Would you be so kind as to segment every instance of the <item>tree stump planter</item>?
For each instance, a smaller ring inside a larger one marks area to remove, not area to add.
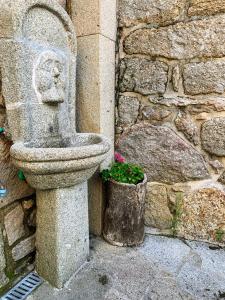
[[[136,246],[142,243],[144,239],[144,221],[145,199],[147,178],[145,175],[143,182],[136,185],[132,184],[127,184],[121,183],[111,180],[108,183],[107,189],[108,201],[105,213],[103,235],[106,241],[113,245],[120,246]]]

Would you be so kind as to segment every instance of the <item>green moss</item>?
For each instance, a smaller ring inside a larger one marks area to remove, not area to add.
[[[21,181],[25,181],[26,179],[22,170],[19,170],[18,173],[18,177]]]
[[[224,230],[219,228],[220,229],[217,229],[215,233],[215,237],[218,242],[222,242],[223,238],[224,238],[225,232]]]
[[[183,210],[183,193],[181,192],[177,192],[176,195],[176,200],[175,204],[173,217],[171,227],[173,236],[175,236],[177,234],[177,230],[179,225]]]
[[[10,279],[8,280],[13,280],[15,277],[15,275],[13,271],[6,271],[6,276]]]

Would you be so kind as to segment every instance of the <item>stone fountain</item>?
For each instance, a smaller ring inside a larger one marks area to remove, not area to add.
[[[0,18],[0,58],[3,82],[3,93],[6,105],[9,128],[13,138],[14,144],[11,149],[11,155],[13,164],[24,172],[27,182],[37,190],[37,236],[36,244],[37,248],[36,267],[38,273],[55,287],[61,288],[68,279],[81,267],[88,257],[89,249],[87,182],[107,155],[110,149],[110,145],[107,139],[100,135],[76,133],[76,99],[75,95],[76,73],[76,60],[77,50],[75,33],[70,19],[61,6],[52,0],[0,0],[1,5]]]

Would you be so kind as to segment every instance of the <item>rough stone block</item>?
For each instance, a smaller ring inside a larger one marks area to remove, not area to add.
[[[164,93],[166,89],[167,80],[168,66],[164,62],[156,61],[152,61],[148,59],[142,58],[133,58],[129,59],[125,59],[121,62],[120,77],[120,91],[123,92],[128,91],[133,92],[137,92],[146,95],[160,93]]]
[[[201,135],[202,145],[203,149],[212,154],[214,154],[218,156],[225,156],[225,119],[224,117],[220,117],[218,118],[214,118],[208,121],[204,122],[202,126]]]
[[[193,95],[214,93],[223,94],[225,90],[225,62],[221,61],[208,61],[210,62],[195,63],[185,64],[183,73],[185,93]]]
[[[172,79],[173,87],[174,91],[178,92],[179,90],[180,76],[181,78],[180,69],[178,65],[173,68]]]
[[[9,246],[10,246],[19,239],[24,236],[25,232],[24,223],[23,225],[24,217],[24,213],[21,205],[19,204],[11,211],[4,217],[4,224],[8,240]]]
[[[148,183],[147,188],[146,200],[145,209],[145,224],[148,226],[154,227],[162,229],[167,229],[171,228],[172,221],[172,217],[173,217],[169,209],[168,204],[168,199],[167,190],[166,186],[155,184]]]
[[[183,206],[182,211],[182,215],[179,226],[179,233],[183,236],[188,239],[197,239],[213,241],[218,241],[218,233],[221,232],[221,241],[219,242],[225,241],[225,236],[223,232],[225,233],[225,225],[224,221],[225,217],[225,193],[221,190],[213,187],[211,188],[205,188],[195,191],[184,198]]]
[[[152,124],[157,124],[162,123],[162,121],[171,115],[172,111],[173,110],[167,110],[162,106],[150,106],[146,105],[148,106],[144,106],[142,110],[142,115],[144,120],[148,120]]]
[[[154,57],[159,56],[171,59],[189,59],[197,57],[223,57],[225,54],[225,18],[222,14],[221,16],[213,17],[203,20],[198,20],[185,23],[182,22],[177,24],[157,29],[139,29],[130,33],[124,42],[124,49],[127,54],[145,54]]]
[[[225,4],[224,0],[203,0],[205,1],[199,0],[191,0],[190,5],[188,12],[188,15],[191,16],[197,16],[207,15],[205,16],[212,15],[218,13],[224,13],[225,11]]]
[[[32,208],[35,204],[35,201],[32,199],[27,199],[23,201],[22,200],[22,205],[24,210],[28,210]]]
[[[185,0],[169,0],[165,1],[151,0],[119,0],[119,26],[123,27],[124,26],[128,27],[129,26],[135,25],[139,23],[143,23],[164,25],[164,26],[172,23],[180,19],[182,11],[185,5]]]
[[[193,120],[189,115],[183,112],[179,112],[175,120],[175,123],[177,130],[182,132],[187,139],[195,145],[197,145],[199,142],[199,136],[198,129]]]
[[[6,266],[6,263],[4,251],[4,242],[2,232],[0,228],[0,288],[7,284],[9,280],[8,279],[5,274],[4,270]]]
[[[118,109],[119,125],[122,126],[127,126],[132,125],[136,122],[139,112],[139,108],[140,104],[138,99],[137,97],[125,96],[120,96],[118,105]]]
[[[33,235],[22,241],[18,244],[12,249],[12,256],[15,262],[23,258],[29,254],[35,251],[35,235]]]
[[[208,178],[209,174],[202,156],[197,150],[188,143],[179,137],[173,130],[166,126],[155,126],[144,123],[143,123],[132,126],[132,128],[124,132],[117,142],[117,150],[125,157],[128,162],[141,165],[144,169],[148,177],[148,181],[171,183],[183,182]]]
[[[214,97],[216,96],[206,97],[205,96],[200,98],[195,99],[186,97],[170,97],[166,98],[162,97],[150,97],[147,99],[151,102],[150,103],[162,106],[166,106],[168,108],[178,107],[183,108],[192,115],[194,115],[202,113],[207,113],[205,114],[212,112],[221,112],[225,111],[225,99],[221,97]],[[205,119],[205,115],[203,118]]]
[[[7,182],[7,192],[8,192],[6,196],[2,198],[0,198],[0,208],[1,208],[15,201],[25,197],[30,196],[34,193],[34,190],[24,181],[19,180],[18,175],[17,177],[18,170],[9,163],[7,162],[0,161],[1,179]],[[0,141],[0,153],[3,153],[3,146]]]
[[[36,217],[37,209],[35,209],[28,215],[27,219],[27,223],[29,227],[33,227],[34,229],[36,226]]]

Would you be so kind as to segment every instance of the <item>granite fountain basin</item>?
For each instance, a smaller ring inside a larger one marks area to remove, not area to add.
[[[11,155],[13,164],[23,171],[27,181],[30,185],[36,189],[41,190],[69,187],[83,182],[89,179],[94,173],[101,162],[105,159],[110,147],[108,139],[101,135],[95,134],[76,134],[69,142],[56,147],[36,147],[30,143],[16,142],[11,148]]]

